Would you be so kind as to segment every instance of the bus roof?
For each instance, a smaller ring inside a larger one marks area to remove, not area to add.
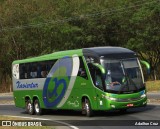
[[[82,50],[83,49],[78,49],[76,50],[71,50],[63,51],[55,52],[53,53],[40,56],[29,58],[21,60],[17,60],[12,63],[13,64],[25,63],[30,62],[36,62],[40,61],[49,60],[61,58],[67,56],[71,56],[75,54],[79,56],[82,56],[83,55]]]
[[[91,55],[99,57],[103,56],[108,57],[115,57],[117,58],[118,56],[123,57],[135,57],[136,53],[128,49],[120,47],[108,47],[104,46],[106,47],[98,47],[84,48],[75,50],[71,50],[55,52],[53,53],[40,56],[36,57],[29,58],[21,60],[17,60],[13,62],[13,64],[22,63],[32,62],[36,62],[45,60],[49,60],[61,58],[67,56],[71,56],[75,54],[79,56],[86,55]]]
[[[86,55],[93,55],[99,57],[114,58],[132,58],[136,56],[136,53],[128,49],[120,47],[93,47],[91,48],[84,48],[83,50],[83,54]]]

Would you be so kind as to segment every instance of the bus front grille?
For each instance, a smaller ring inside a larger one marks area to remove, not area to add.
[[[139,98],[126,98],[122,99],[122,98],[117,99],[118,102],[125,102],[136,101],[141,99],[141,97],[137,97]]]

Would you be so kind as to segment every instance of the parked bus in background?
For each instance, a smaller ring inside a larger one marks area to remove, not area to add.
[[[145,86],[144,79],[140,62],[137,57],[136,53],[128,49],[120,47],[95,47],[91,48],[86,48],[75,50],[63,51],[32,58],[21,60],[14,61],[12,64],[13,88],[14,99],[16,107],[25,108],[27,113],[41,115],[44,109],[66,109],[81,110],[84,115],[88,116],[93,115],[93,112],[97,110],[99,111],[101,110],[105,111],[118,109],[123,111],[129,108],[145,106],[147,103],[146,91]]]

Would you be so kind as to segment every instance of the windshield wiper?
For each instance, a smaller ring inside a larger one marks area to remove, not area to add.
[[[126,79],[126,81],[124,82],[125,84],[122,84],[120,89],[119,89],[119,93],[122,92],[124,88],[127,87],[128,89],[127,91],[124,91],[124,92],[133,92],[133,91],[130,91],[129,85],[130,86],[130,84],[133,84],[133,86],[136,88],[136,90],[138,90],[138,88],[135,83],[130,77],[127,76],[125,76]],[[130,83],[130,84],[129,83]]]
[[[129,81],[133,84],[137,91],[139,89],[136,85],[134,81],[129,77],[128,76]]]
[[[126,84],[122,84],[119,90],[119,93],[126,87],[128,82],[124,83]],[[128,90],[130,89],[128,88],[127,86]]]

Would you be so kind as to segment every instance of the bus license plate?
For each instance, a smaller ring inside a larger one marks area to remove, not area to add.
[[[133,107],[135,105],[131,104],[127,104],[127,107]]]

